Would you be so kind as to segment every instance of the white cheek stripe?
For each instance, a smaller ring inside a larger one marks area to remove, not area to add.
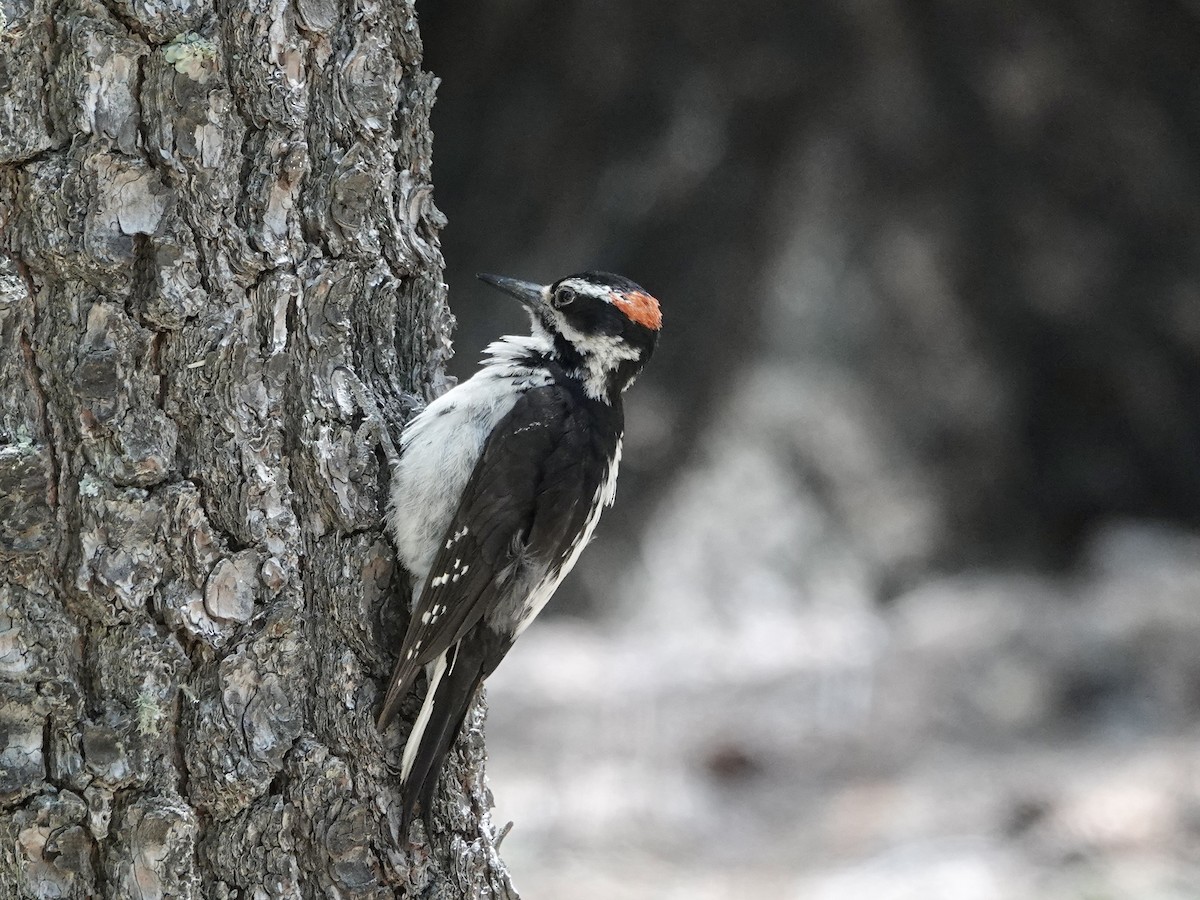
[[[612,335],[587,335],[574,328],[559,314],[556,324],[563,337],[576,348],[585,361],[585,368],[576,373],[584,383],[585,392],[590,398],[607,402],[608,377],[625,361],[638,359],[640,353],[620,338]]]

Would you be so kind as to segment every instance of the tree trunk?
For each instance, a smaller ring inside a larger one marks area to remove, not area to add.
[[[431,201],[429,115],[436,81],[422,70],[412,3],[228,0],[15,1],[0,11],[0,223],[7,260],[0,269],[0,897],[470,897],[510,895],[509,879],[495,851],[483,775],[482,708],[476,712],[444,779],[427,841],[411,848],[397,831],[400,733],[379,737],[372,721],[403,622],[403,580],[380,528],[384,478],[374,429],[338,381],[351,369],[395,421],[408,411],[404,397],[440,389],[450,327],[437,234],[443,220]]]

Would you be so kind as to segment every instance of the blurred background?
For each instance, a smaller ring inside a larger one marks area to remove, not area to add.
[[[428,68],[443,79],[434,118],[437,202],[450,218],[442,240],[458,329],[455,373],[469,375],[489,339],[527,327],[520,310],[472,279],[477,270],[545,280],[593,267],[627,274],[661,299],[666,321],[660,351],[628,399],[628,431],[617,505],[554,604],[490,681],[489,766],[499,821],[516,820],[503,850],[525,899],[755,898],[1007,900],[1011,898],[1198,898],[1200,891],[1200,6],[1186,0],[971,3],[622,0],[424,0],[419,9]]]

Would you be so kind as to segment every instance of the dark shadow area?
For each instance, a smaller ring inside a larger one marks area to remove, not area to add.
[[[544,280],[593,266],[624,272],[658,293],[668,316],[663,348],[630,402],[663,422],[644,454],[631,454],[609,537],[634,529],[693,450],[743,369],[762,357],[834,356],[871,389],[913,452],[939,483],[950,527],[937,555],[948,564],[1011,555],[1044,564],[1064,562],[1094,521],[1119,513],[1200,524],[1200,252],[1200,79],[1200,22],[1182,3],[1096,7],[1083,3],[1012,5],[662,2],[427,3],[420,11],[428,64],[443,80],[435,113],[437,200],[451,220],[443,238],[453,302],[460,321],[458,373],[471,372],[478,349],[500,330],[521,328],[519,313],[501,310],[470,280],[475,270],[505,269]],[[840,256],[829,263],[854,272],[859,284],[831,282],[815,301],[832,309],[787,347],[778,341],[790,299],[778,283],[779,257],[800,227],[837,234]],[[956,405],[946,386],[976,378],[981,363],[987,371],[986,397]],[[803,203],[830,220],[796,219]],[[833,156],[816,166],[801,161],[816,150]]]

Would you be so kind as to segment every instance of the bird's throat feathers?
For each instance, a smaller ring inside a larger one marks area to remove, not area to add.
[[[485,349],[484,366],[506,369],[505,375],[519,376],[523,371],[553,363],[558,365],[566,375],[577,378],[590,399],[610,404],[631,385],[645,363],[642,353],[616,336],[606,335],[590,335],[567,329],[562,333],[553,335],[535,324],[533,334],[526,336],[503,336]]]

